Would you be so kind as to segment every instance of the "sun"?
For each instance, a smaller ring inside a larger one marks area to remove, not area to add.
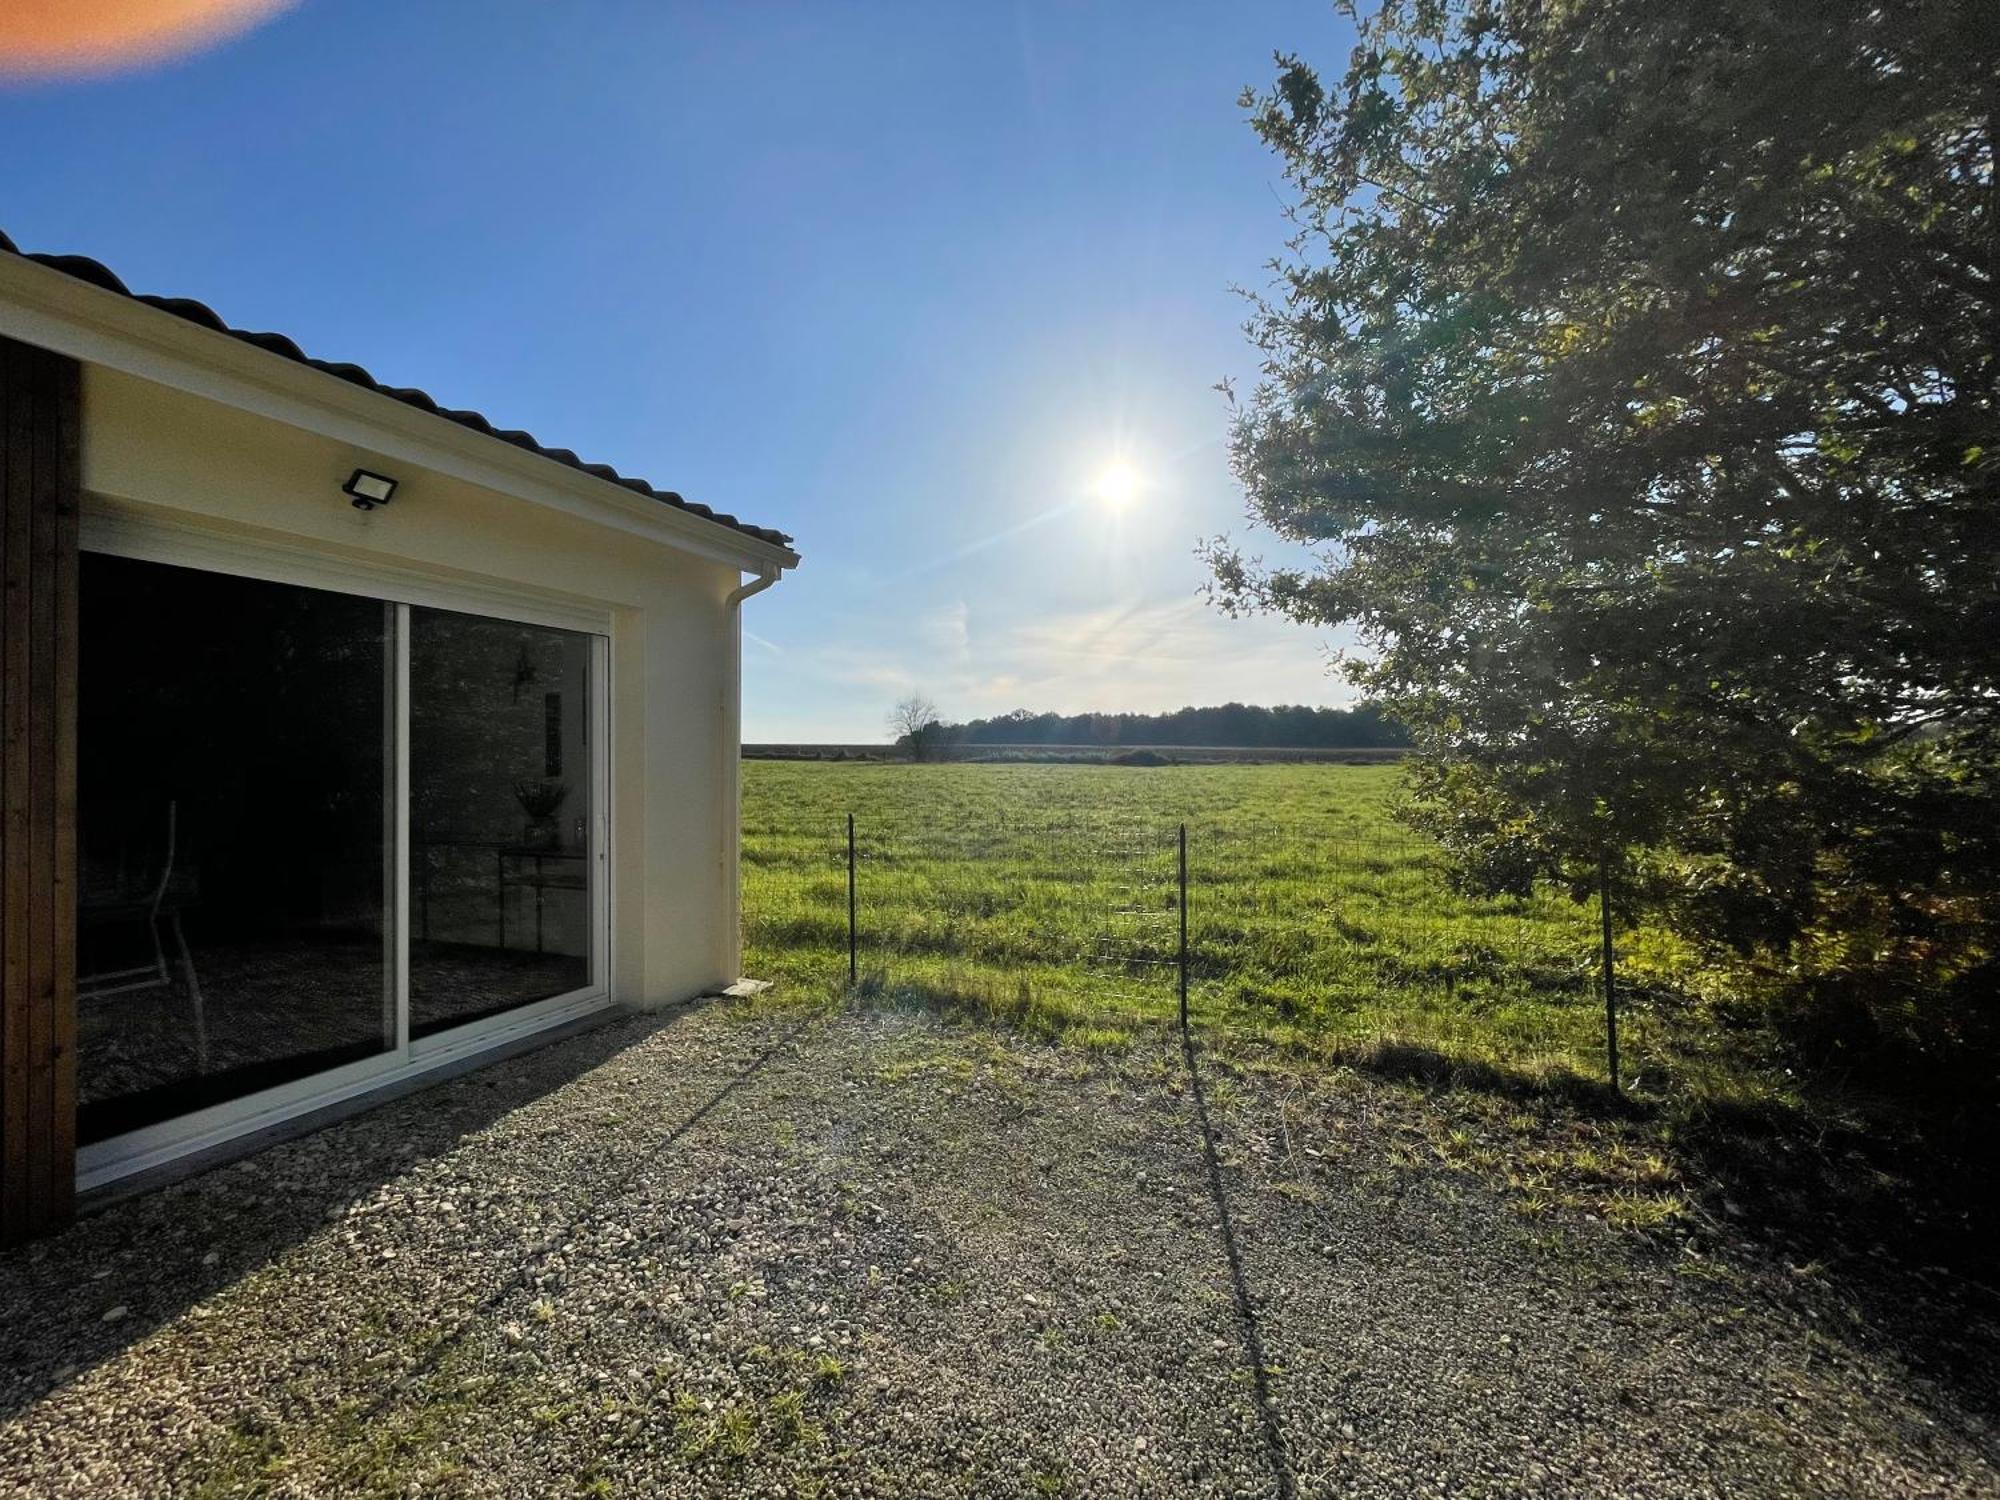
[[[1098,476],[1093,486],[1094,495],[1111,511],[1124,511],[1136,500],[1143,486],[1142,477],[1132,465],[1123,459],[1115,459],[1105,466]]]

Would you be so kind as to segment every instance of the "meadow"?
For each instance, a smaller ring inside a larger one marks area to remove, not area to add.
[[[1401,1047],[1532,1074],[1604,1075],[1604,1032],[1596,906],[1552,889],[1527,900],[1473,898],[1452,891],[1435,852],[1392,818],[1401,772],[1395,765],[1255,764],[1162,766],[761,762],[742,768],[745,972],[808,986],[844,983],[847,970],[846,815],[856,817],[858,929],[863,982],[999,1013],[1039,1029],[1108,1044],[1177,1013],[1179,827],[1187,826],[1190,1013],[1195,1023],[1331,1053]],[[1628,1079],[1664,1056],[1651,1009],[1633,1005],[1620,1026]]]

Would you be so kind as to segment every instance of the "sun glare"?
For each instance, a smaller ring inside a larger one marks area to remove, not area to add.
[[[156,62],[202,49],[250,27],[292,4],[294,0],[0,0],[0,77],[90,74]]]
[[[1100,473],[1094,485],[1094,494],[1108,508],[1115,511],[1123,511],[1136,499],[1142,487],[1141,477],[1130,464],[1121,459],[1112,461]]]

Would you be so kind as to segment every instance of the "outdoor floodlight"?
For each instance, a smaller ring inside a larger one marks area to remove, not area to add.
[[[343,491],[351,497],[352,504],[358,509],[365,511],[390,502],[399,481],[380,474],[357,468],[342,487]]]

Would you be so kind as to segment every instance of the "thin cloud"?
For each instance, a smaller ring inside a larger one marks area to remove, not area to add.
[[[800,644],[783,654],[782,712],[760,714],[759,721],[798,737],[803,725],[822,724],[818,735],[869,737],[878,711],[910,691],[924,690],[952,720],[985,717],[1018,708],[1054,712],[1152,712],[1228,702],[1346,704],[1357,696],[1332,670],[1335,639],[1271,617],[1229,618],[1193,597],[1124,601],[997,624],[974,614],[964,601],[916,613],[893,638],[875,643]]]
[[[1229,619],[1196,599],[1116,604],[1021,622],[972,654],[972,670],[950,684],[956,710],[984,714],[1019,707],[1070,713],[1090,711],[1160,711],[1189,704],[1234,701],[1343,703],[1355,695],[1331,673],[1327,644],[1296,625],[1269,618]]]
[[[964,661],[970,652],[970,606],[963,600],[958,600],[924,616],[919,623],[919,636],[930,647],[955,661]]]

